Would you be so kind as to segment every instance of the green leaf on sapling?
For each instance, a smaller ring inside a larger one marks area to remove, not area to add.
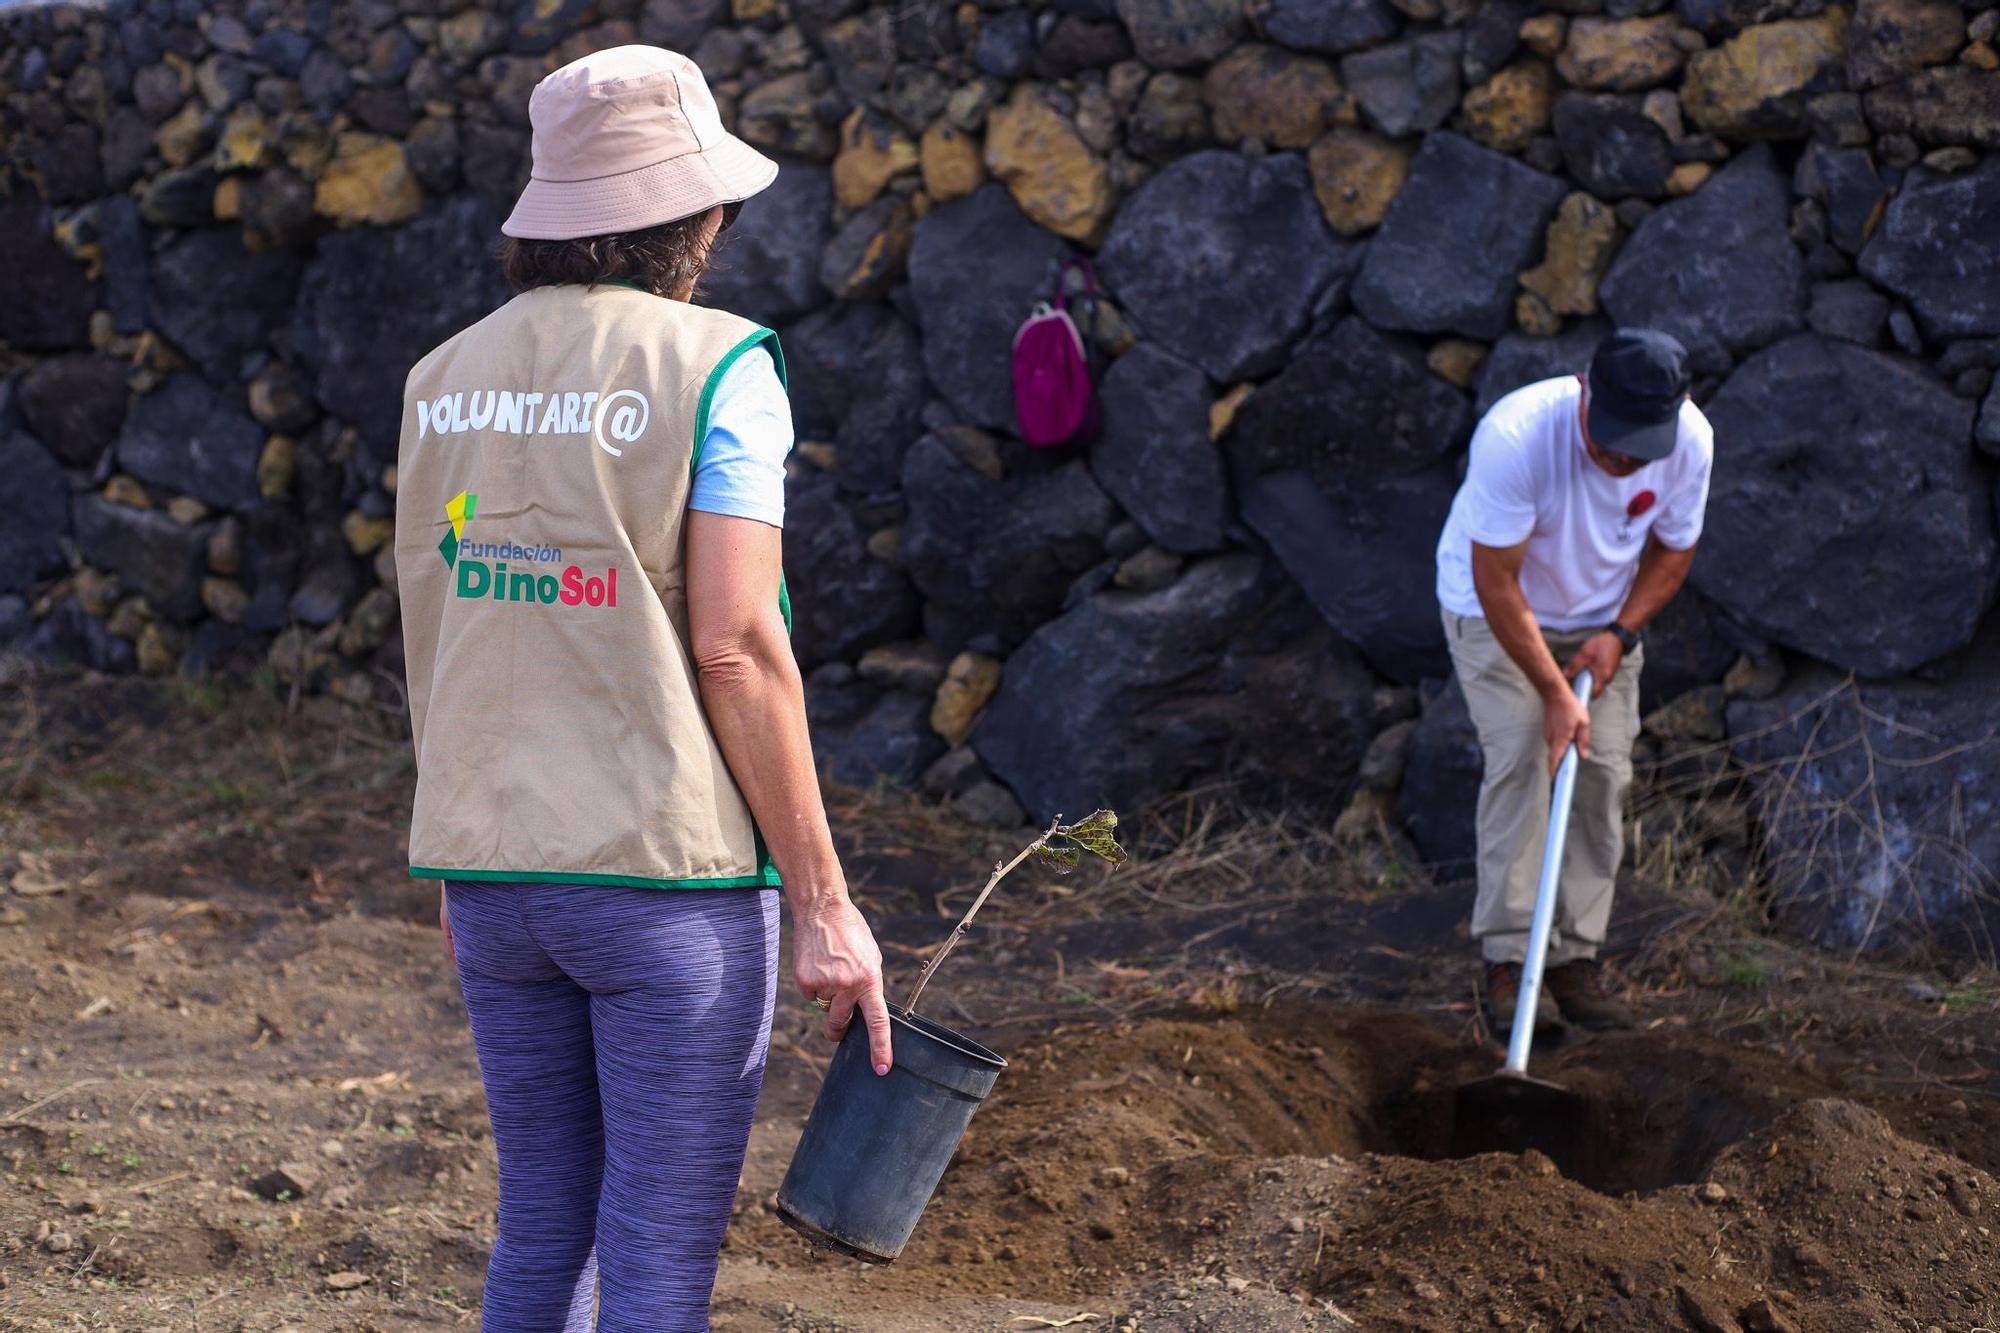
[[[1117,818],[1113,811],[1098,810],[1077,823],[1059,829],[1058,834],[1082,849],[1091,853],[1112,864],[1122,863],[1127,856],[1115,837]]]
[[[1035,856],[1039,862],[1053,869],[1060,874],[1067,874],[1079,865],[1081,858],[1081,852],[1077,846],[1067,843],[1060,844],[1048,843],[1036,849]]]

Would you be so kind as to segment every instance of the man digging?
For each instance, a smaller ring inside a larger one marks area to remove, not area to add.
[[[1642,631],[1682,588],[1701,531],[1713,456],[1713,429],[1687,396],[1686,352],[1663,332],[1620,329],[1599,344],[1585,374],[1547,379],[1518,389],[1494,403],[1473,434],[1467,475],[1453,503],[1437,549],[1437,591],[1450,653],[1484,752],[1484,775],[1477,805],[1477,896],[1471,925],[1485,958],[1487,1019],[1498,1040],[1508,1039],[1513,1023],[1549,814],[1552,775],[1573,740],[1581,759],[1536,1025],[1537,1036],[1552,1035],[1567,1021],[1592,1030],[1631,1026],[1632,1014],[1608,986],[1597,957],[1610,917],[1637,731]],[[1587,709],[1569,683],[1587,668],[1596,684]]]

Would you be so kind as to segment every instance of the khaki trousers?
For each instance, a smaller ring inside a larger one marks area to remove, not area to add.
[[[1548,774],[1541,698],[1495,637],[1485,619],[1443,613],[1448,646],[1484,753],[1484,774],[1477,807],[1477,896],[1471,928],[1488,962],[1524,961],[1547,829],[1552,785]],[[1561,873],[1558,907],[1547,959],[1549,966],[1594,957],[1605,938],[1623,846],[1623,807],[1632,779],[1632,750],[1639,729],[1638,686],[1644,647],[1626,656],[1612,683],[1591,702],[1591,757],[1579,765]],[[1595,631],[1543,631],[1558,664],[1563,664]]]

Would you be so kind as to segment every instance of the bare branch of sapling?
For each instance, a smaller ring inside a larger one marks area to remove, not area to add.
[[[1098,810],[1073,825],[1063,825],[1060,814],[1041,835],[1010,860],[996,864],[992,874],[957,925],[920,974],[904,1005],[905,1013],[914,1014],[918,1000],[934,973],[969,929],[973,919],[1003,878],[1031,857],[1064,875],[1078,866],[1085,851],[1113,864],[1123,863],[1127,856],[1115,838],[1117,815],[1109,810]]]

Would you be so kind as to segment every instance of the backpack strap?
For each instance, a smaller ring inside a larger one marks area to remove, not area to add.
[[[1083,296],[1094,302],[1097,292],[1093,263],[1087,256],[1072,254],[1065,259],[1059,268],[1055,281],[1052,303],[1059,306],[1066,304],[1065,286],[1068,273],[1074,268],[1082,271],[1085,282]]]
[[[1086,365],[1094,379],[1099,368],[1095,338],[1098,308],[1098,293],[1093,264],[1087,255],[1071,254],[1061,264],[1056,277],[1051,304],[1055,310],[1068,311],[1069,298],[1065,291],[1067,276],[1072,269],[1080,269],[1084,277],[1084,289],[1081,295],[1084,305],[1084,321],[1080,332],[1089,331],[1081,338]]]

